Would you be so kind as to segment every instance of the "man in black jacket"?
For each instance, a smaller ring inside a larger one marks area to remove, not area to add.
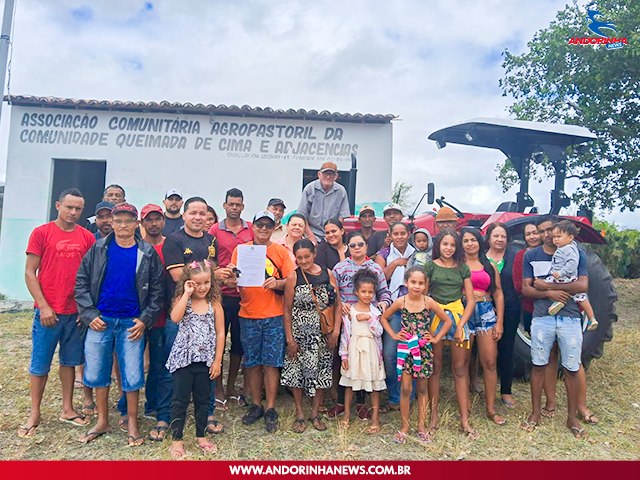
[[[80,320],[89,328],[85,341],[85,359],[84,382],[87,387],[95,388],[98,417],[97,424],[79,440],[87,444],[109,430],[108,413],[108,398],[114,350],[117,356],[122,382],[122,388],[127,397],[128,435],[128,446],[139,446],[145,441],[139,432],[137,422],[139,391],[144,384],[144,369],[143,358],[145,345],[144,338],[145,329],[150,328],[160,310],[163,287],[162,280],[163,266],[154,248],[137,235],[138,211],[132,204],[120,203],[113,208],[113,233],[98,241],[88,252],[83,259],[76,278],[75,298],[78,306]]]

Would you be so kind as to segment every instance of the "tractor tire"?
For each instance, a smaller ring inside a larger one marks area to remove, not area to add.
[[[599,323],[597,330],[584,332],[582,350],[582,364],[587,370],[591,361],[602,356],[604,352],[604,343],[613,340],[613,324],[618,319],[615,308],[615,303],[618,297],[610,274],[600,258],[590,249],[585,249],[589,276],[589,285],[588,296]],[[514,343],[514,376],[528,380],[531,367],[531,343],[530,336],[525,330],[522,322],[520,322]]]

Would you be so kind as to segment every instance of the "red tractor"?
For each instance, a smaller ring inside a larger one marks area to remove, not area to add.
[[[433,184],[429,184],[425,193],[419,203],[427,196],[427,202],[451,207],[458,217],[458,228],[465,226],[476,226],[484,232],[491,223],[502,222],[508,227],[512,245],[524,249],[523,226],[539,214],[529,193],[529,172],[531,162],[540,163],[546,159],[555,169],[555,184],[551,194],[551,204],[550,213],[558,215],[561,209],[570,205],[570,201],[564,191],[566,175],[566,157],[568,149],[578,150],[597,137],[584,127],[536,122],[481,118],[444,128],[431,134],[428,138],[435,141],[438,148],[444,148],[448,143],[498,149],[508,157],[518,174],[520,182],[520,188],[515,202],[502,202],[493,213],[464,213],[442,197],[435,199]],[[617,320],[615,305],[617,294],[613,286],[611,276],[599,257],[590,249],[586,247],[589,275],[589,297],[600,324],[599,329],[584,333],[582,359],[586,368],[592,359],[601,357],[603,353],[603,343],[613,338],[612,324]],[[583,244],[606,244],[605,238],[591,226],[592,213],[584,207],[574,216],[564,216],[576,223],[580,230],[577,240]],[[515,371],[517,375],[527,376],[530,366],[530,339],[521,322],[514,350]],[[428,212],[416,215],[417,207],[407,219],[412,228],[425,228],[435,235],[435,212]],[[350,231],[359,227],[357,219],[348,219],[344,227]],[[376,229],[386,229],[384,221],[378,220],[375,225]]]

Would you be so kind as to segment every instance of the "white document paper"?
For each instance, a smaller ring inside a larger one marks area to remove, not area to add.
[[[263,286],[265,279],[266,257],[267,245],[239,245],[237,248],[237,267],[241,273],[238,282],[238,287],[254,287]]]

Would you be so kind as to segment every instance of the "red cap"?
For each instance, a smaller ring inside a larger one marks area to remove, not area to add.
[[[135,206],[129,203],[124,202],[126,203],[121,203],[114,206],[112,210],[112,214],[114,215],[118,213],[129,213],[135,217],[137,220],[138,216],[138,212]]]
[[[150,213],[155,212],[159,213],[163,216],[163,211],[161,207],[155,204],[146,204],[141,210],[140,219],[142,220]]]

